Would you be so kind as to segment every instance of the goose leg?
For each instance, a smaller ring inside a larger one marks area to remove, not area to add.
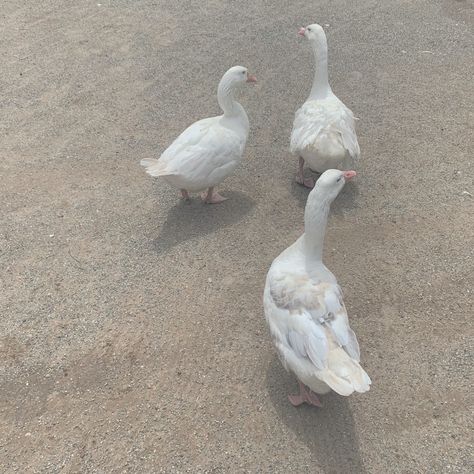
[[[315,184],[315,182],[313,178],[304,178],[304,159],[301,157],[299,157],[299,168],[296,180],[297,183],[309,188],[313,188]]]
[[[182,189],[180,190],[181,192],[182,198],[187,201],[191,200],[190,199],[190,197],[187,190],[186,189]]]
[[[304,403],[307,403],[312,406],[323,407],[319,399],[316,394],[307,388],[302,382],[298,381],[299,385],[300,393],[296,394],[289,395],[288,398],[291,404],[296,407]]]
[[[213,191],[214,187],[210,187],[207,192],[201,194],[201,197],[204,202],[209,204],[213,204],[220,203],[228,199]]]

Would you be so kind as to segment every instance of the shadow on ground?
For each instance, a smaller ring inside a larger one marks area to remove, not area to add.
[[[243,193],[234,191],[229,191],[222,194],[229,199],[222,203],[213,205],[205,204],[198,198],[194,197],[189,202],[181,201],[169,210],[166,220],[160,229],[159,234],[153,241],[154,248],[158,254],[162,254],[180,243],[210,234],[223,227],[234,224],[242,219],[255,206],[255,202]]]
[[[341,473],[364,474],[366,471],[361,458],[353,418],[348,399],[333,393],[320,397],[324,407],[320,409],[305,405],[295,408],[290,405],[287,399],[288,394],[297,391],[296,378],[285,371],[276,355],[272,360],[267,371],[267,384],[270,398],[279,417],[296,435],[301,442],[307,445],[314,463],[320,467],[325,474],[337,474]]]

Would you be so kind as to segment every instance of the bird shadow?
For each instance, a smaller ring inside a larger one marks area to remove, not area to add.
[[[357,198],[359,194],[359,189],[356,181],[348,181],[331,206],[331,212],[336,215],[342,215],[345,211],[357,208]],[[308,196],[311,190],[299,184],[293,179],[291,185],[291,193],[296,199],[300,207],[304,208],[306,204]],[[316,173],[310,173],[317,180],[320,175]]]
[[[193,198],[189,201],[181,201],[171,208],[164,223],[159,232],[159,235],[152,241],[155,251],[159,254],[164,253],[179,244],[214,232],[220,228],[230,225],[242,219],[255,206],[255,202],[243,193],[234,191],[225,192],[225,196],[229,199],[222,203],[213,205],[205,204],[198,198]]]
[[[296,379],[284,370],[276,355],[269,365],[267,372],[267,385],[271,401],[281,421],[292,430],[300,441],[307,446],[311,454],[312,461],[327,474],[338,474],[342,473],[363,474],[367,472],[361,459],[353,416],[347,399],[332,392],[320,398],[324,407],[318,408],[305,405],[295,408],[288,401],[287,394],[298,391]]]
[[[349,211],[354,209],[358,207],[358,203],[357,199],[359,195],[359,189],[357,181],[352,181],[347,182],[342,190],[336,199],[331,207],[332,212],[336,215],[343,215],[345,211]]]

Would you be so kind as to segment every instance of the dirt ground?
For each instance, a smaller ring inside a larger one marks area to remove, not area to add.
[[[474,268],[473,92],[474,50],[473,1],[284,1],[44,0],[36,2],[3,0],[1,11],[1,176],[0,461],[2,473],[376,473],[474,473],[472,453],[472,295]],[[330,51],[330,79],[335,93],[356,112],[362,156],[357,180],[346,187],[333,206],[325,250],[326,262],[338,277],[362,351],[362,363],[374,382],[370,393],[346,398],[331,394],[323,397],[324,409],[292,408],[285,397],[297,384],[278,362],[263,318],[262,293],[265,275],[272,260],[300,235],[307,191],[293,183],[297,163],[288,150],[293,114],[309,92],[313,63],[308,45],[295,34],[299,26],[314,22],[326,25]],[[246,65],[260,81],[241,95],[252,125],[244,163],[219,189],[229,200],[217,206],[181,203],[175,190],[145,174],[138,160],[158,156],[183,128],[197,119],[219,113],[214,91],[223,72],[234,64]]]

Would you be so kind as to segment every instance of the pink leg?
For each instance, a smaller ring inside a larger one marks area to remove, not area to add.
[[[228,199],[213,191],[214,187],[210,187],[207,192],[201,194],[201,197],[204,202],[209,204],[213,204],[220,203]]]
[[[312,406],[323,407],[319,399],[316,394],[306,387],[302,382],[298,381],[300,390],[300,394],[294,394],[287,396],[291,404],[296,407],[304,403],[307,403]]]
[[[309,188],[313,188],[315,184],[315,182],[313,178],[304,178],[304,160],[301,156],[299,159],[299,168],[296,180],[297,183]]]
[[[182,189],[180,190],[181,192],[182,198],[187,201],[191,200],[190,199],[190,197],[187,190],[186,189]]]

